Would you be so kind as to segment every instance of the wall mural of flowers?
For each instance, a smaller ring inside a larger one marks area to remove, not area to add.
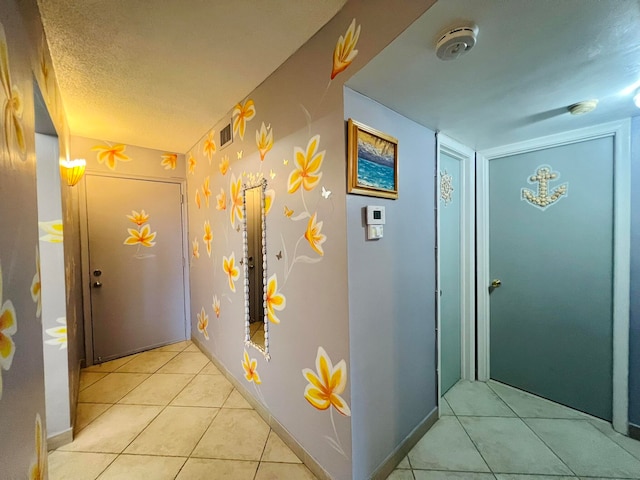
[[[37,414],[35,421],[35,449],[36,459],[29,471],[29,480],[45,480],[47,477],[47,450],[46,433],[39,414]]]
[[[45,330],[45,333],[53,338],[44,341],[44,343],[49,345],[58,346],[60,350],[67,348],[67,322],[65,317],[56,318],[56,322],[60,325]]]
[[[125,154],[126,145],[122,144],[112,145],[107,143],[103,145],[97,145],[92,148],[93,151],[97,151],[97,160],[99,164],[104,164],[111,170],[115,171],[117,167],[118,162],[128,162],[132,160],[130,157]]]
[[[12,153],[15,151],[20,159],[26,160],[26,153],[27,149],[25,133],[22,123],[22,117],[24,106],[22,94],[17,85],[12,82],[9,61],[9,57],[4,26],[0,23],[0,81],[2,84],[4,95],[3,107],[4,147],[9,157],[12,158]]]
[[[165,170],[175,170],[177,165],[177,163],[178,155],[174,153],[165,153],[161,155],[162,160],[161,161],[161,166],[163,166]]]
[[[3,391],[2,370],[8,371],[11,367],[16,348],[13,338],[17,331],[17,319],[15,310],[11,300],[3,300],[3,274],[1,264],[0,266],[0,400],[2,397]]]
[[[36,253],[35,257],[36,271],[33,278],[31,288],[30,290],[33,301],[36,303],[36,318],[40,318],[42,310],[41,285],[40,260],[39,248],[36,245]]]
[[[205,310],[202,306],[201,312],[197,314],[197,328],[199,332],[203,335],[206,340],[209,340],[209,335],[207,330],[209,323],[209,318]]]
[[[55,220],[44,222],[39,222],[39,228],[46,234],[40,237],[40,241],[52,243],[63,243],[63,224],[61,219],[57,219],[59,220]]]
[[[351,416],[350,408],[341,395],[345,390],[347,382],[347,369],[345,359],[341,360],[334,366],[324,348],[319,346],[316,357],[316,371],[306,368],[302,370],[302,374],[308,382],[304,392],[304,397],[310,405],[319,410],[329,410],[335,438],[324,436],[331,446],[342,455],[346,457],[346,454],[338,436],[333,415],[333,408],[343,416],[347,417]]]
[[[155,239],[158,232],[152,232],[149,222],[149,216],[144,210],[140,210],[140,212],[134,210],[131,215],[126,215],[127,218],[137,226],[137,228],[128,228],[127,231],[129,235],[123,242],[124,245],[137,246],[136,252],[134,253],[134,257],[139,259],[153,257],[153,254],[144,254],[140,253],[141,247],[152,248],[155,244]]]
[[[249,99],[243,104],[238,102],[233,111],[233,129],[234,135],[239,135],[242,140],[244,136],[247,122],[254,118],[256,114],[256,109],[253,100]]]

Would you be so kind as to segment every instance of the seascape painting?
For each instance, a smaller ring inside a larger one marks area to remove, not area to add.
[[[354,193],[395,199],[398,195],[397,177],[398,143],[396,139],[390,136],[349,119],[349,193]]]

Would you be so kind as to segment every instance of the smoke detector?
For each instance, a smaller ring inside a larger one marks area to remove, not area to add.
[[[436,55],[442,60],[453,60],[465,54],[473,48],[476,42],[478,32],[478,28],[475,24],[470,26],[461,26],[450,29],[440,36],[436,44]]]

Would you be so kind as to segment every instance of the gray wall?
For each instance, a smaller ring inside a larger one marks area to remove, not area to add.
[[[640,116],[632,118],[631,151],[631,252],[630,325],[629,402],[629,422],[640,427]]]
[[[437,400],[435,315],[434,204],[435,134],[424,127],[349,89],[344,90],[344,115],[399,139],[399,199],[392,200],[355,195],[347,195],[347,219],[350,346],[353,454],[353,479],[368,478],[418,424],[435,409]],[[383,239],[367,242],[362,209],[367,205],[385,206],[386,220]]]

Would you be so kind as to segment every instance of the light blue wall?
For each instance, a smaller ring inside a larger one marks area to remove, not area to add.
[[[640,427],[640,116],[632,118],[631,157],[631,287],[630,298],[631,302],[630,309],[630,353],[629,376],[629,422]]]
[[[351,384],[353,479],[367,479],[399,445],[436,407],[437,388],[436,373],[434,225],[435,136],[433,132],[371,100],[349,89],[344,89],[345,119],[351,118],[399,139],[399,199],[392,200],[347,194],[347,221]],[[386,208],[386,221],[383,239],[367,242],[362,209],[367,205],[380,205]]]

